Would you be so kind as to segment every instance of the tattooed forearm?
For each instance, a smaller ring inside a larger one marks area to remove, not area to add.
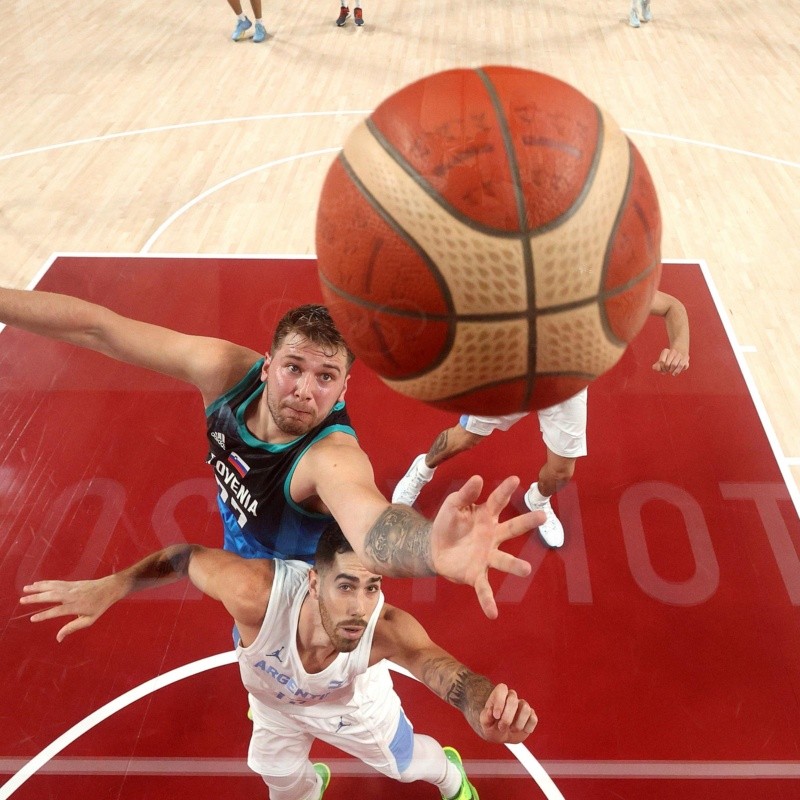
[[[173,578],[178,579],[187,575],[193,546],[189,545],[174,545],[149,556],[133,566],[123,571],[122,575],[129,581],[132,590],[137,590]]]
[[[494,686],[487,678],[475,673],[452,657],[444,656],[430,659],[423,667],[423,682],[437,695],[461,711],[475,730],[479,730],[479,715]]]
[[[429,460],[433,462],[430,466],[438,466],[438,461],[437,456],[448,450],[448,438],[449,430],[444,430],[439,434],[429,450],[427,462]]]
[[[381,514],[367,534],[365,541],[366,554],[382,566],[381,571],[388,575],[399,577],[434,575],[430,543],[431,523],[409,508],[391,505]]]

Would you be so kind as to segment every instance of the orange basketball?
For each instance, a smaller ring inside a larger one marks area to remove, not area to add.
[[[547,407],[573,395],[616,363],[644,323],[660,277],[660,217],[655,189],[640,154],[609,115],[568,84],[544,74],[510,67],[450,70],[424,78],[393,94],[352,131],[326,177],[318,209],[316,243],[322,293],[333,317],[354,352],[394,390],[440,408],[466,413],[494,415]]]

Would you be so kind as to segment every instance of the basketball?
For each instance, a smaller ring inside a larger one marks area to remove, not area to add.
[[[655,189],[641,155],[610,116],[573,87],[553,77],[519,68],[493,66],[445,71],[414,82],[389,97],[351,132],[328,172],[321,192],[316,227],[318,268],[324,300],[351,349],[394,390],[442,409],[481,415],[498,415],[548,407],[568,398],[613,366],[644,323],[660,278],[661,221]]]

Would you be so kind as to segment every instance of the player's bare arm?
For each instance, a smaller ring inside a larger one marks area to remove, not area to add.
[[[653,366],[653,370],[675,376],[679,375],[689,367],[689,353],[690,335],[688,315],[682,302],[673,296],[661,291],[657,291],[652,302],[650,313],[664,318],[669,342],[669,347],[662,350],[657,361]]]
[[[200,390],[206,406],[242,378],[249,368],[261,355],[255,351],[220,339],[185,334],[163,327],[127,318],[99,305],[74,297],[53,293],[0,288],[0,321],[23,330],[97,351],[117,360],[144,367],[193,384]]]
[[[296,501],[316,495],[325,509],[336,519],[346,537],[363,563],[375,572],[396,577],[435,575],[430,548],[430,522],[407,506],[390,504],[377,488],[371,463],[353,437],[333,434],[312,447],[299,463],[292,480],[292,495]]]
[[[499,549],[506,540],[527,532],[543,522],[542,512],[529,512],[500,523],[498,518],[508,504],[519,482],[517,478],[508,478],[489,495],[484,503],[477,503],[484,483],[475,475],[458,491],[448,496],[433,521],[428,521],[408,506],[388,503],[376,487],[371,465],[366,455],[353,440],[339,442],[332,436],[312,447],[299,464],[292,481],[292,493],[296,500],[316,495],[335,518],[364,565],[378,573],[398,577],[440,575],[456,582],[473,586],[485,614],[491,618],[497,617],[497,608],[488,578],[489,568],[525,577],[531,569],[528,563]]]
[[[251,641],[257,633],[266,610],[274,572],[272,561],[243,559],[231,553],[189,544],[182,544],[169,547],[148,556],[136,564],[117,573],[94,580],[74,581],[42,580],[23,587],[24,596],[19,600],[22,605],[47,604],[50,608],[31,615],[31,622],[38,622],[66,616],[75,617],[60,629],[56,638],[60,642],[72,633],[90,626],[115,603],[136,592],[149,588],[165,586],[187,577],[204,593],[223,603],[239,625],[243,640]]]
[[[412,615],[386,604],[376,629],[371,664],[384,657],[405,668],[441,699],[460,710],[477,734],[488,741],[514,743],[522,742],[534,729],[538,719],[529,704],[504,684],[494,684],[487,678],[474,672],[432,641],[423,627]]]

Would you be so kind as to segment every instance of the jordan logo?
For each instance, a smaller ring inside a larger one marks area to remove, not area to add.
[[[286,647],[282,646],[280,648],[273,652],[265,654],[265,658],[272,657],[282,663],[283,659],[282,658],[282,654]]]

